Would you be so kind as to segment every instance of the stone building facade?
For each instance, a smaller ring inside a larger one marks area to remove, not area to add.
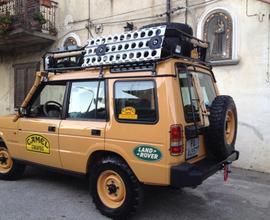
[[[239,167],[261,171],[270,172],[270,73],[269,65],[270,59],[269,55],[270,33],[270,1],[264,0],[171,0],[170,15],[172,22],[186,22],[192,26],[197,37],[210,41],[209,59],[213,64],[216,76],[221,93],[233,96],[237,105],[239,119],[237,146],[241,153],[241,159],[235,164]],[[18,46],[10,46],[11,49],[1,45],[1,41],[5,42],[6,36],[0,36],[0,110],[0,115],[12,113],[33,81],[33,71],[42,68],[41,56],[47,51],[86,45],[88,38],[122,32],[126,28],[138,28],[146,24],[166,21],[166,0],[65,0],[59,0],[54,4],[56,24],[55,28],[48,22],[41,27],[48,26],[47,30],[41,30],[42,34],[46,37],[35,34],[43,40],[33,41],[34,37],[26,39],[28,43],[22,43]],[[47,1],[31,0],[39,2],[47,11],[53,5],[45,5]],[[29,0],[16,0],[20,2]],[[0,9],[2,4],[0,0]]]

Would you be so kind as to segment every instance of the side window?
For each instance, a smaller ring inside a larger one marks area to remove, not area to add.
[[[120,121],[130,121],[146,123],[153,123],[157,121],[157,113],[155,91],[155,85],[154,81],[147,80],[149,81],[117,81],[115,84],[115,110],[116,118]]]
[[[106,117],[105,98],[105,88],[104,81],[85,81],[83,82],[73,82],[71,88],[70,100],[69,105],[68,114],[68,118],[75,119],[105,119]]]
[[[64,82],[65,83],[53,84],[48,84],[43,87],[40,92],[35,98],[33,104],[29,106],[28,110],[29,114],[27,114],[31,117],[43,117],[56,118],[60,118],[62,114],[64,97],[66,88],[66,83]]]

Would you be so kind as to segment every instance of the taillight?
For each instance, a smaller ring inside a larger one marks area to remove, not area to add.
[[[180,125],[171,125],[170,130],[170,151],[171,155],[175,156],[180,155],[183,153],[183,133],[182,126]]]

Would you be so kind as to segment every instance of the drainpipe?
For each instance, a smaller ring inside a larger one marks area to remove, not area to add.
[[[166,18],[166,22],[169,23],[171,22],[171,0],[167,0],[167,5],[166,3],[167,7]]]
[[[188,0],[186,0],[185,3],[185,24],[187,24],[188,16]]]
[[[88,29],[89,27],[88,31],[88,40],[90,37],[90,31],[89,30],[90,30],[91,16],[90,4],[90,0],[88,0]]]
[[[267,22],[269,23],[268,26],[268,46],[267,51],[268,49],[268,54],[267,69],[267,83],[270,83],[270,13],[268,16],[269,21]]]

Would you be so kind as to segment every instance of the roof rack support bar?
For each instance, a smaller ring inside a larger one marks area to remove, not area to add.
[[[104,74],[104,71],[103,66],[100,67],[99,78],[103,78]]]
[[[156,62],[153,63],[152,72],[152,76],[156,76],[157,75],[156,68]]]

